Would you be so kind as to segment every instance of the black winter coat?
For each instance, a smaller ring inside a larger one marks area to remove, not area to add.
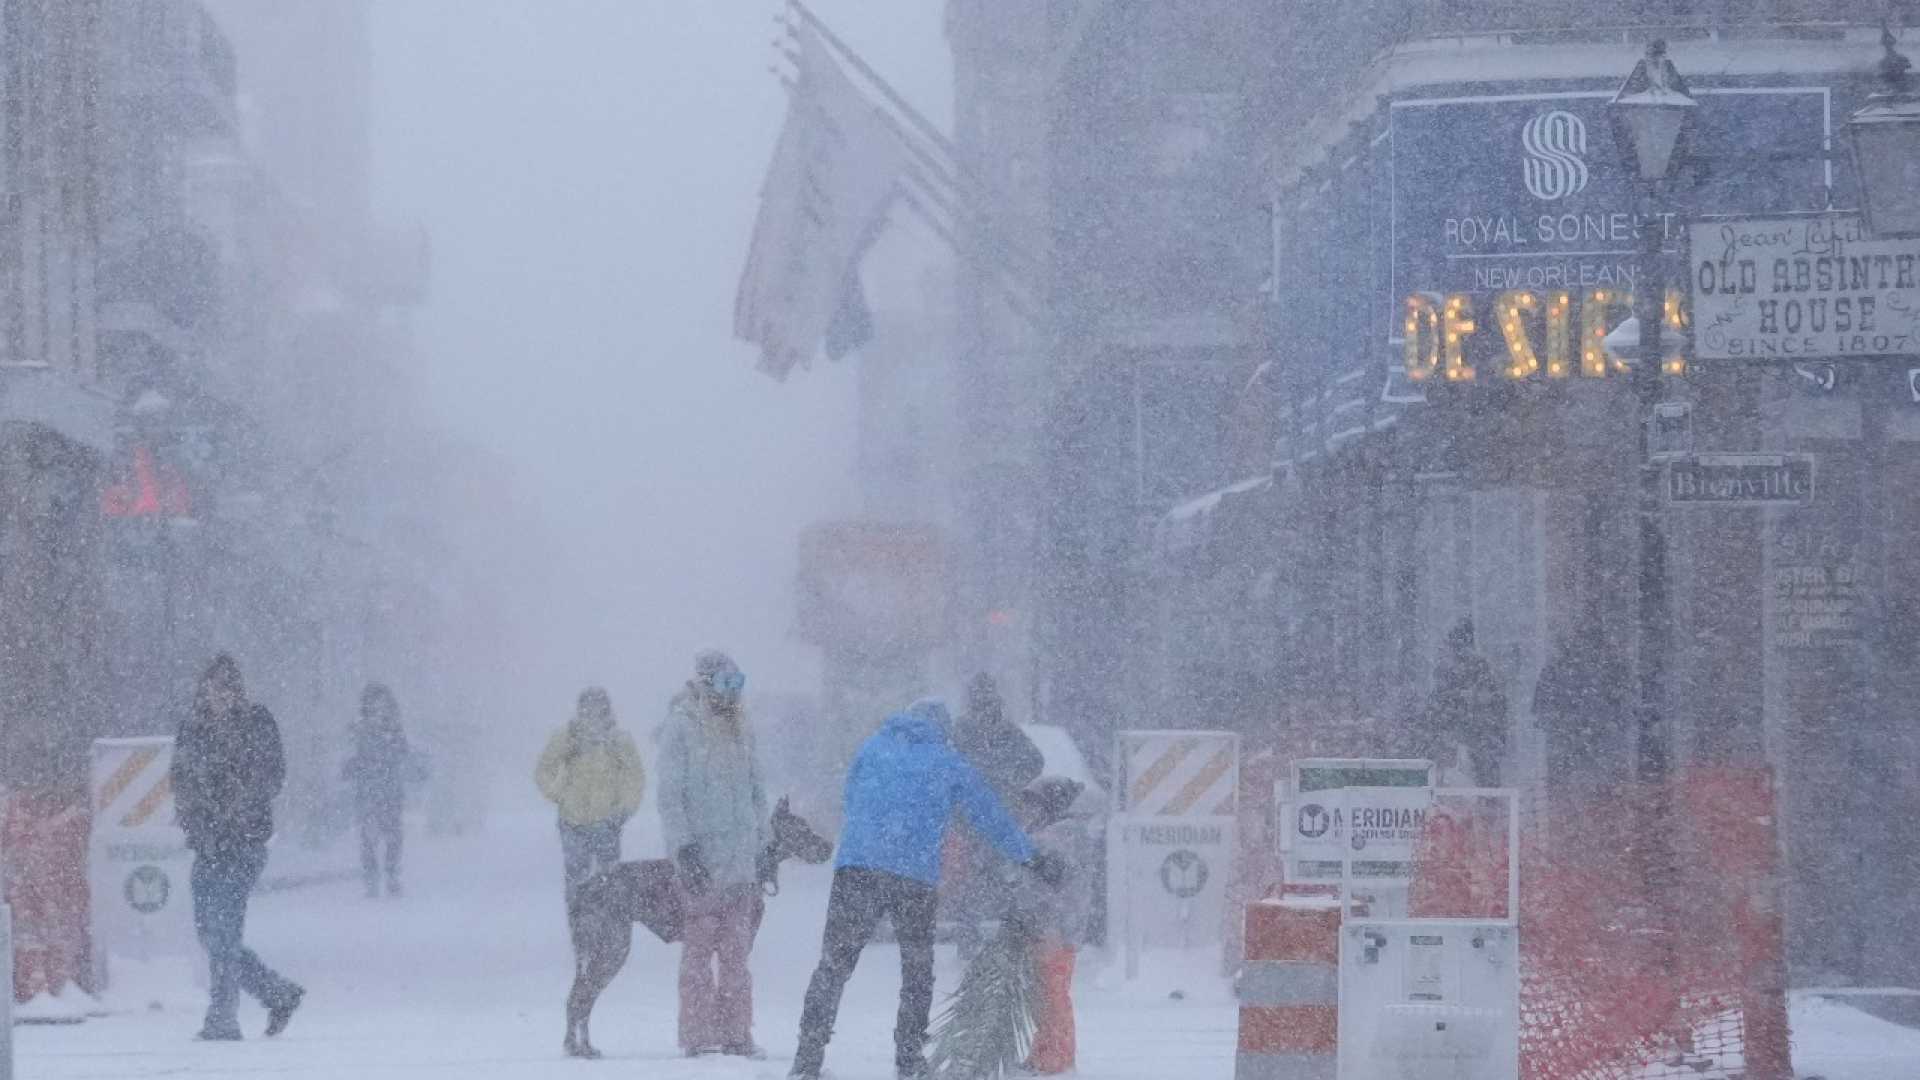
[[[985,779],[1005,805],[1011,805],[1013,795],[1041,777],[1045,767],[1044,757],[1033,741],[1018,725],[1007,720],[996,711],[968,712],[952,722],[950,743]]]
[[[171,769],[171,781],[179,820],[190,847],[199,852],[265,844],[273,832],[272,804],[285,780],[285,761],[278,727],[270,711],[261,705],[247,705],[220,719],[190,718],[182,727],[176,740]]]
[[[397,723],[373,725],[363,723],[356,728],[354,753],[343,766],[343,778],[353,786],[357,812],[363,819],[398,820],[404,807],[405,785],[412,762],[410,748],[404,733]]]

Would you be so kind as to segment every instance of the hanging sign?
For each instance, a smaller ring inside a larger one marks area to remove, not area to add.
[[[1703,222],[1690,226],[1691,254],[1689,272],[1695,329],[1695,356],[1701,359],[1760,361],[1822,360],[1907,354],[1920,349],[1920,239],[1869,238],[1858,216],[1811,215],[1802,217]]]

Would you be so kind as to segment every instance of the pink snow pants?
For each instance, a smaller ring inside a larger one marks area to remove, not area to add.
[[[751,1043],[752,1011],[752,979],[747,963],[759,919],[762,896],[757,884],[718,887],[698,896],[687,896],[679,981],[679,1042],[683,1051],[694,1052],[745,1047]]]

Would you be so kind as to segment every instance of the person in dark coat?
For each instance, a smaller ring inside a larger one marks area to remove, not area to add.
[[[1065,872],[1057,857],[1039,855],[982,775],[949,744],[949,716],[943,703],[927,698],[890,718],[862,746],[848,772],[844,792],[845,814],[828,904],[821,959],[806,990],[791,1080],[818,1080],[845,986],[882,916],[891,918],[899,941],[903,980],[894,1035],[896,1068],[899,1078],[926,1077],[924,1050],[933,995],[933,929],[943,841],[956,810],[1009,860],[1025,865],[1044,880],[1057,884]]]
[[[1627,779],[1631,729],[1627,695],[1630,682],[1629,666],[1597,625],[1590,623],[1558,640],[1534,687],[1533,712],[1545,736],[1548,783],[1558,791],[1578,786],[1595,787]]]
[[[1476,651],[1475,630],[1471,618],[1463,618],[1448,632],[1445,651],[1436,668],[1433,693],[1427,719],[1434,735],[1450,746],[1465,746],[1476,784],[1493,787],[1500,784],[1501,766],[1508,750],[1508,703],[1487,659]]]
[[[400,720],[397,700],[386,684],[370,683],[362,693],[359,721],[353,729],[354,751],[342,768],[343,779],[353,787],[361,844],[361,858],[366,894],[369,898],[379,897],[383,866],[387,895],[400,896],[400,870],[403,836],[402,815],[405,799],[405,785],[416,766]]]
[[[1003,698],[993,677],[985,672],[974,675],[967,687],[967,709],[951,723],[950,745],[977,770],[1003,804],[1011,806],[1018,795],[1042,775],[1045,765],[1042,753],[1020,726],[1007,717]],[[981,922],[1002,914],[1011,898],[1003,877],[994,870],[1000,858],[990,845],[965,827],[950,831],[944,860],[947,879],[942,891],[943,916],[952,923],[963,958],[971,955],[982,943]]]
[[[241,1039],[237,1018],[238,991],[245,990],[268,1009],[267,1036],[283,1032],[305,993],[300,986],[269,968],[243,941],[247,901],[267,861],[267,844],[274,831],[272,805],[285,780],[285,764],[278,727],[267,708],[247,701],[239,667],[229,655],[216,655],[197,683],[193,708],[178,730],[171,765],[171,781],[178,819],[194,857],[190,880],[196,930],[209,958],[210,1002],[200,1039],[224,1041]]]

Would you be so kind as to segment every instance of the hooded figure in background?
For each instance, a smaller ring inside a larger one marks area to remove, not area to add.
[[[1488,661],[1477,652],[1474,625],[1470,618],[1462,618],[1447,634],[1445,650],[1435,669],[1434,688],[1428,714],[1429,736],[1441,742],[1443,751],[1464,745],[1476,785],[1498,788],[1502,764],[1508,748],[1508,702]],[[1431,754],[1437,761],[1444,761],[1450,753]]]
[[[1016,796],[1039,778],[1044,770],[1043,754],[1020,726],[1007,717],[1003,698],[993,677],[983,671],[968,681],[966,710],[951,723],[951,744],[981,775],[1004,805],[1011,806]],[[945,881],[941,899],[945,918],[953,923],[963,958],[971,955],[982,944],[981,922],[1003,915],[1010,898],[1005,876],[997,871],[1000,858],[990,846],[966,827],[950,831],[944,854]]]
[[[278,726],[268,709],[248,701],[238,664],[226,653],[215,657],[196,684],[193,706],[177,734],[170,777],[178,819],[195,856],[190,875],[195,927],[209,958],[210,1004],[199,1039],[217,1041],[239,1040],[238,994],[243,989],[269,1010],[267,1036],[282,1032],[305,992],[301,987],[272,970],[242,943],[248,900],[267,862],[267,845],[274,832],[272,805],[285,781],[285,762]]]
[[[589,687],[579,694],[575,718],[551,737],[535,768],[535,781],[543,795],[557,806],[568,905],[580,884],[593,874],[620,861],[623,826],[639,808],[644,792],[645,774],[639,750],[631,736],[616,726],[609,695],[602,687]]]
[[[370,898],[379,896],[382,866],[388,896],[399,896],[405,785],[416,765],[400,722],[397,700],[386,684],[370,683],[362,693],[359,719],[353,729],[354,752],[343,765],[342,776],[353,788],[361,845],[361,859],[366,895]]]
[[[796,1080],[818,1080],[845,985],[881,917],[891,918],[899,943],[903,982],[894,1036],[897,1075],[906,1079],[928,1075],[924,1052],[933,994],[933,929],[943,841],[957,809],[973,829],[1012,861],[1031,867],[1042,879],[1060,880],[1058,860],[1036,857],[1033,846],[983,776],[949,742],[950,717],[943,702],[925,698],[887,720],[860,748],[849,770],[844,789],[844,819],[826,918],[822,954],[804,998],[799,1043],[790,1077]]]
[[[696,656],[694,675],[672,701],[659,734],[659,809],[665,846],[675,859],[686,902],[679,984],[679,1043],[687,1056],[714,1053],[757,1058],[765,1056],[752,1040],[752,982],[747,962],[760,914],[759,854],[768,842],[768,807],[752,732],[741,700],[746,678],[726,653],[710,649]]]

